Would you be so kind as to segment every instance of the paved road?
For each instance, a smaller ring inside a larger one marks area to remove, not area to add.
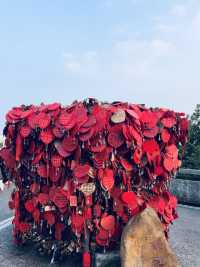
[[[179,205],[178,209],[179,217],[171,227],[170,230],[170,243],[176,254],[182,267],[200,267],[200,208],[190,207]],[[109,264],[108,259],[112,255],[106,256],[101,257],[101,261],[103,260],[106,264],[103,266],[108,267],[114,267],[118,266],[119,258],[117,252],[113,256],[115,259],[115,264]],[[102,265],[97,265],[99,267]]]
[[[7,189],[2,192],[1,190],[0,193],[0,222],[9,217],[12,216],[13,212],[8,208],[8,201],[10,197],[10,194],[12,190],[12,186],[11,188]]]
[[[170,242],[176,253],[183,267],[200,267],[200,212],[200,208],[192,208],[184,207],[180,206],[178,209],[180,217],[174,224],[171,228],[170,235]],[[12,241],[12,230],[11,226],[10,226],[0,230],[0,267],[41,267],[45,267],[49,266],[49,259],[46,257],[42,257],[37,254],[35,249],[31,246],[27,246],[19,248],[14,245]],[[5,208],[5,203],[8,196],[8,192],[6,193],[0,194],[0,222],[9,216],[11,216],[11,213],[7,211],[7,208]],[[53,265],[56,267],[61,266],[70,267],[81,266],[80,257],[75,257],[73,256],[58,265]],[[106,255],[107,266],[112,267],[119,265],[119,264],[113,264],[108,260],[110,255]],[[119,259],[117,255],[117,262],[119,263]],[[2,197],[4,198],[2,201]]]
[[[195,208],[179,207],[178,209],[179,213],[179,217],[171,228],[170,237],[170,241],[183,267],[200,267],[200,208],[196,209]]]

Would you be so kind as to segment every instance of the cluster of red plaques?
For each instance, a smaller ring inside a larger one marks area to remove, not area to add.
[[[123,226],[128,222],[129,218],[136,215],[149,205],[155,209],[163,225],[163,230],[167,233],[169,224],[177,217],[176,210],[177,199],[168,191],[168,182],[181,165],[181,155],[187,138],[188,130],[188,121],[183,113],[177,113],[167,109],[160,108],[148,109],[143,105],[139,105],[119,102],[107,103],[101,103],[94,99],[88,99],[82,102],[76,101],[68,106],[62,106],[58,103],[15,107],[7,113],[6,118],[7,123],[4,130],[5,144],[0,153],[3,182],[14,181],[16,187],[9,203],[10,208],[15,209],[15,216],[13,222],[15,240],[19,243],[29,238],[35,239],[45,249],[61,255],[79,251],[83,253],[83,267],[91,266],[91,252],[113,248],[119,243]]]

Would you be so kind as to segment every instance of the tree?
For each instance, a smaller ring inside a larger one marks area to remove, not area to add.
[[[197,104],[197,105],[190,119],[190,126],[189,139],[185,149],[185,153],[183,161],[183,167],[188,168],[200,169],[200,104]]]

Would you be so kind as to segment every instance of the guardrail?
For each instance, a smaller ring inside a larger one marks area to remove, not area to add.
[[[170,191],[177,196],[179,202],[182,203],[192,205],[200,206],[200,170],[194,169],[187,169],[181,168],[175,178],[177,179],[172,179],[170,186]]]
[[[200,170],[196,169],[187,169],[181,168],[178,173],[188,175],[195,175],[200,176]]]

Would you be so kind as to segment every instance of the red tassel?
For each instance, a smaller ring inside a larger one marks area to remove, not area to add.
[[[20,135],[21,134],[18,134],[16,140],[16,161],[20,161],[21,156],[23,149],[23,144],[22,139]]]
[[[84,253],[83,251],[83,267],[90,267],[91,265],[91,256],[89,252],[85,251]]]

